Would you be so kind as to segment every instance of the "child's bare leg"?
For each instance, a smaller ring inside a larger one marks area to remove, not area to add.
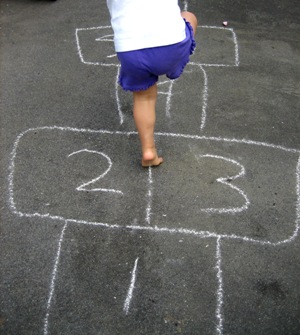
[[[181,16],[187,21],[191,24],[193,29],[194,35],[196,34],[197,26],[198,24],[196,16],[193,13],[186,11],[182,12],[181,11]]]
[[[133,112],[135,121],[136,127],[138,131],[142,149],[142,166],[146,167],[149,166],[156,166],[162,163],[163,161],[162,157],[158,157],[156,150],[154,139],[154,132],[156,117],[156,111],[155,111],[157,96],[157,85],[155,84],[146,90],[142,91],[133,92],[134,104]]]

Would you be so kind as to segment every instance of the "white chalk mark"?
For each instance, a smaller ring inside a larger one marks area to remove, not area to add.
[[[295,153],[300,153],[300,149],[291,148],[287,148],[281,145],[276,145],[264,142],[257,141],[244,139],[226,138],[219,137],[215,136],[190,135],[189,134],[169,133],[160,132],[157,132],[156,131],[155,136],[171,137],[178,138],[192,139],[205,140],[209,140],[219,142],[235,143],[251,145],[266,147],[276,149],[282,150],[286,152]],[[119,134],[121,132],[115,132]]]
[[[166,109],[166,115],[169,119],[170,118],[171,100],[173,87],[175,80],[170,80],[170,82],[169,89],[167,94]]]
[[[238,45],[237,38],[236,34],[233,29],[230,29],[230,31],[231,31],[233,35],[233,39],[235,48],[235,66],[239,66],[239,50]]]
[[[207,111],[208,88],[207,81],[207,75],[204,69],[205,66],[210,67],[235,67],[239,66],[239,51],[237,37],[233,29],[229,28],[214,26],[198,26],[198,28],[203,29],[226,30],[232,34],[232,39],[234,46],[234,64],[218,64],[200,63],[190,62],[190,65],[200,66],[204,76],[204,86],[202,95],[203,99],[202,111],[200,127],[200,131],[202,131],[206,125]],[[78,35],[80,31],[99,29],[104,29],[111,28],[111,26],[98,26],[100,27],[84,28],[76,28],[76,40],[78,52],[81,60],[84,64],[91,65],[113,66],[117,66],[119,68],[120,64],[108,64],[101,62],[93,62],[85,61],[81,49]],[[166,116],[170,119],[171,102],[173,86],[173,81],[171,81],[168,92],[158,92],[161,94],[167,95],[166,108]],[[117,79],[116,80],[115,87],[117,104],[120,120],[120,124],[123,124],[124,118],[123,114],[121,110],[121,104],[118,91],[119,89]],[[102,41],[113,42],[113,34],[109,34],[103,36],[96,39],[96,41]],[[188,1],[184,0],[183,3],[183,10],[187,10],[188,6]],[[116,54],[106,56],[108,59],[115,58]]]
[[[300,158],[299,156],[296,172],[296,192],[297,196],[296,211],[296,222],[299,227],[300,223]]]
[[[125,229],[141,231],[149,231],[157,233],[182,234],[196,236],[200,238],[217,238],[238,240],[251,243],[263,245],[276,246],[289,243],[296,239],[298,235],[300,226],[300,157],[299,159],[300,150],[258,141],[242,139],[214,137],[203,136],[171,133],[155,133],[155,136],[159,136],[179,138],[190,139],[204,140],[229,143],[236,143],[240,144],[251,145],[280,150],[298,155],[298,163],[296,171],[296,192],[297,196],[296,207],[296,213],[297,217],[295,223],[295,229],[289,237],[283,240],[276,242],[272,242],[268,240],[261,240],[233,234],[220,234],[208,231],[199,231],[191,229],[176,228],[141,226],[137,225],[133,226],[129,225],[124,226],[116,224],[112,224],[101,222],[94,222],[69,218],[65,218],[61,216],[37,213],[25,213],[18,210],[14,199],[14,184],[15,162],[18,147],[22,137],[30,132],[45,131],[71,131],[77,133],[100,134],[120,135],[122,136],[137,135],[137,132],[112,131],[106,130],[98,130],[78,128],[54,126],[46,126],[44,127],[30,128],[19,134],[14,142],[9,165],[8,187],[9,195],[9,205],[12,212],[19,217],[33,218],[38,217],[46,219],[63,221],[69,223],[90,225],[114,229]]]
[[[88,182],[82,184],[75,189],[78,191],[83,191],[100,192],[98,191],[106,192],[110,192],[123,195],[123,192],[119,190],[102,188],[88,188],[86,187],[98,181],[108,174],[107,173],[111,170],[112,165],[112,161],[111,160],[107,155],[102,152],[95,151],[93,150],[83,149],[72,153],[67,156],[69,157],[84,152],[100,155],[105,158],[106,158],[109,165],[108,167],[102,174]]]
[[[110,35],[105,35],[101,37],[95,39],[95,41],[101,41],[101,42],[103,41],[112,42],[114,41],[113,36],[114,38],[114,34],[108,34]]]
[[[79,37],[80,32],[83,31],[87,31],[103,29],[111,29],[111,26],[98,26],[100,27],[80,28],[76,28],[75,32],[76,42],[78,54],[80,58],[81,62],[87,65],[94,65],[99,66],[97,65],[105,66],[109,66],[107,67],[113,66],[118,67],[121,65],[117,64],[112,64],[114,63],[109,64],[101,62],[94,62],[86,61],[83,54],[80,44]],[[97,38],[96,41],[99,41],[104,42],[102,41],[109,42],[113,43],[113,39],[107,38],[108,37],[113,36],[111,35],[106,35],[103,37]]]
[[[147,201],[146,216],[145,220],[147,224],[150,224],[151,222],[151,214],[152,202],[153,192],[153,188],[152,183],[153,185],[152,173],[152,169],[153,168],[149,167],[148,181],[148,186]]]
[[[232,35],[232,39],[234,44],[234,65],[226,64],[217,64],[201,63],[198,65],[201,65],[211,67],[238,67],[240,62],[239,59],[239,49],[238,44],[237,37],[233,29],[232,28],[228,28],[213,26],[198,26],[198,28],[203,29],[214,29],[225,30],[230,31]]]
[[[204,79],[204,85],[202,95],[203,102],[202,105],[202,111],[200,127],[200,131],[202,131],[205,126],[206,122],[206,116],[207,116],[206,112],[207,108],[208,92],[208,79],[207,74],[202,65],[199,66],[203,73]]]
[[[118,81],[120,73],[120,67],[118,67],[117,74],[116,73],[115,88],[116,99],[117,105],[118,113],[120,121],[120,125],[122,125],[124,121],[124,115],[122,111],[121,106],[119,94],[119,85]]]
[[[127,296],[125,300],[123,310],[125,313],[127,315],[129,311],[130,304],[132,299],[134,287],[135,287],[136,278],[136,274],[138,259],[139,259],[138,257],[135,261],[133,271],[132,269],[132,273],[130,285],[128,291]]]
[[[223,293],[224,295],[223,286],[223,282],[222,271],[221,264],[222,266],[221,247],[221,238],[219,237],[217,238],[216,259],[216,264],[217,280],[218,286],[217,293],[217,297],[216,318],[217,321],[216,326],[216,332],[218,335],[222,335],[223,333],[223,321],[224,323],[222,310],[223,304]]]
[[[206,122],[206,111],[207,107],[208,93],[208,88],[207,83],[208,81],[206,72],[202,66],[200,66],[201,70],[203,71],[204,79],[203,97],[202,113],[201,117],[200,130],[202,131],[205,126]]]
[[[181,1],[183,2],[183,11],[188,11],[188,1],[186,0]]]
[[[55,284],[57,275],[58,267],[61,253],[61,249],[64,237],[65,232],[68,224],[66,221],[65,223],[59,238],[58,247],[55,259],[54,266],[52,273],[50,288],[48,300],[46,308],[46,315],[44,319],[44,333],[42,334],[46,335],[48,334],[49,324],[49,318],[51,306],[52,301],[55,288]]]
[[[166,80],[164,81],[158,82],[158,84],[156,85],[160,86],[165,84],[169,84],[170,82],[170,80]],[[161,93],[162,93],[162,92],[161,91]]]
[[[76,28],[75,34],[77,47],[78,53],[79,56],[82,63],[85,63],[81,48],[80,46],[78,34],[78,30],[79,31],[82,29],[78,29]]]
[[[171,105],[171,99],[172,95],[173,87],[175,80],[166,80],[168,81],[161,82],[157,85],[160,86],[165,85],[169,85],[167,92],[159,91],[158,90],[158,94],[164,95],[168,96],[166,98],[166,110],[165,108],[166,117],[170,118],[171,117],[170,113]]]
[[[237,37],[233,29],[231,28],[227,28],[215,26],[198,26],[199,29],[213,29],[226,30],[231,32],[234,45],[234,64],[230,65],[231,64],[217,64],[201,63],[197,63],[197,65],[201,65],[211,67],[235,67],[239,66],[239,51]],[[99,27],[81,28],[76,28],[75,34],[76,36],[76,41],[78,53],[80,58],[81,62],[88,65],[105,66],[119,66],[119,64],[109,64],[101,62],[90,62],[85,60],[80,46],[79,35],[80,31],[85,31],[105,29],[111,29],[111,26],[97,26]],[[96,39],[98,41],[113,42],[113,39],[108,38],[113,35],[106,35]],[[188,8],[187,0],[184,3],[184,8]]]
[[[197,157],[208,158],[212,158],[224,160],[238,166],[240,168],[240,172],[236,175],[232,176],[221,177],[216,180],[216,181],[229,187],[235,190],[243,197],[245,201],[244,205],[240,207],[226,208],[212,208],[200,209],[204,212],[211,213],[228,213],[230,214],[239,213],[249,208],[250,202],[247,196],[241,189],[236,186],[232,185],[231,181],[235,180],[245,175],[245,167],[236,161],[222,156],[206,154],[207,155],[200,155]]]

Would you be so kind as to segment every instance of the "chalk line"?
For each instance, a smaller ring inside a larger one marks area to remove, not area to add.
[[[204,140],[220,142],[236,143],[241,144],[260,146],[274,149],[278,149],[287,152],[298,154],[300,154],[300,149],[290,148],[285,147],[281,145],[274,144],[252,140],[231,138],[212,136],[200,135],[196,135],[177,133],[155,132],[155,136],[179,138],[187,139]],[[11,161],[14,161],[16,155],[16,151],[20,141],[23,136],[31,132],[47,130],[45,131],[51,131],[55,130],[60,131],[69,131],[77,133],[99,134],[120,135],[130,136],[131,135],[138,135],[137,131],[118,131],[99,129],[80,128],[57,126],[44,126],[42,127],[29,128],[18,135],[13,145],[13,149],[11,155]]]
[[[166,117],[170,118],[171,116],[170,112],[171,106],[171,99],[172,95],[173,87],[175,80],[170,80],[166,81],[158,83],[158,87],[159,86],[166,84],[169,84],[169,87],[167,92],[158,91],[158,94],[166,95],[167,96],[166,101],[166,107],[165,114],[166,112]]]
[[[120,67],[118,67],[117,74],[116,73],[115,88],[116,99],[117,105],[118,113],[120,121],[120,125],[122,125],[124,121],[124,115],[122,111],[120,99],[119,94],[119,85],[118,81],[120,73]]]
[[[138,259],[139,259],[138,257],[135,261],[133,270],[132,271],[131,281],[130,284],[127,295],[126,299],[125,299],[123,311],[124,311],[126,315],[128,314],[130,305],[132,299],[134,287],[135,287],[136,278],[136,274]]]
[[[183,5],[183,11],[188,11],[188,1],[186,0],[184,0],[182,1]]]
[[[202,131],[205,126],[206,122],[207,112],[206,113],[207,108],[208,92],[208,79],[207,74],[203,67],[204,66],[199,66],[203,73],[204,79],[204,85],[202,95],[203,100],[202,105],[202,112],[200,126],[200,131]]]
[[[200,63],[202,62],[196,64],[211,67],[235,67],[239,66],[240,61],[239,60],[239,53],[238,42],[236,34],[232,28],[215,26],[199,25],[197,29],[213,29],[226,30],[232,33],[232,40],[234,44],[234,64],[220,64]],[[80,28],[76,28],[75,31],[77,51],[80,58],[81,62],[87,65],[104,66],[111,66],[118,67],[121,65],[112,63],[94,62],[86,61],[85,59],[80,45],[79,36],[80,31],[87,31],[103,29],[112,29],[112,26],[98,26],[96,27]],[[111,34],[101,37],[97,38],[96,41],[113,42],[113,39],[108,38]],[[188,8],[187,0],[184,2],[184,8]]]
[[[107,34],[109,35],[105,35],[101,37],[95,39],[95,41],[103,41],[114,42],[114,34]]]
[[[146,216],[145,220],[147,224],[150,224],[151,222],[151,214],[152,202],[153,192],[153,188],[152,183],[153,185],[152,173],[152,169],[150,166],[148,169],[148,186],[147,201]]]
[[[297,196],[296,213],[296,222],[299,226],[300,224],[300,155],[299,157],[297,166],[296,179],[296,192]]]
[[[223,304],[223,293],[224,295],[223,288],[223,280],[222,271],[221,264],[222,266],[221,247],[221,238],[219,237],[217,238],[216,255],[216,272],[218,286],[217,291],[217,297],[216,318],[217,322],[216,327],[216,331],[218,335],[222,335],[223,333],[223,321],[224,323],[223,316],[223,310],[222,312]]]
[[[61,249],[66,229],[69,223],[65,222],[61,233],[59,238],[58,247],[55,259],[54,266],[52,273],[48,300],[46,308],[46,315],[44,319],[44,333],[42,334],[46,335],[48,334],[49,324],[49,318],[51,306],[52,301],[55,288],[55,284],[56,280],[58,267],[61,253]]]
[[[172,80],[170,84],[169,89],[167,96],[166,106],[166,110],[165,112],[167,117],[170,118],[171,114],[170,115],[171,105],[172,89],[173,89],[174,81]]]

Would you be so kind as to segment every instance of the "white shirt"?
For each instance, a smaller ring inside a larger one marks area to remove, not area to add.
[[[181,16],[178,4],[178,0],[107,0],[107,4],[111,17],[111,22],[114,33],[114,42],[116,52],[120,52],[136,50],[147,48],[174,44],[182,41],[186,38],[185,29],[185,23]]]

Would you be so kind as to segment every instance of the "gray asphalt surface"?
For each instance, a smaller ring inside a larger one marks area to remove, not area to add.
[[[157,110],[156,144],[165,161],[159,168],[146,169],[140,168],[140,148],[132,117],[131,96],[116,85],[118,65],[113,48],[109,17],[104,0],[26,0],[1,0],[1,157],[1,230],[0,333],[4,335],[50,334],[75,335],[156,334],[221,335],[300,335],[300,160],[300,83],[300,6],[297,0],[273,1],[184,1],[181,5],[196,14],[199,20],[196,51],[181,78],[173,82],[161,77]]]

